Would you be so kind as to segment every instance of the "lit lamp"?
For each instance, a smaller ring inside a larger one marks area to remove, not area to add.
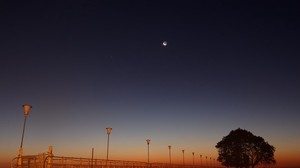
[[[23,113],[24,117],[24,121],[22,135],[21,142],[19,150],[18,161],[18,167],[22,167],[23,166],[22,162],[23,148],[22,149],[23,145],[23,141],[25,130],[26,123],[27,119],[27,115],[28,116],[30,111],[32,107],[32,106],[28,104],[24,104],[23,107],[24,111]]]

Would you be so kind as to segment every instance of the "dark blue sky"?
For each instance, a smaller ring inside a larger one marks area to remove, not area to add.
[[[84,1],[34,2],[22,1],[20,2],[5,2],[1,5],[0,60],[0,101],[3,106],[1,124],[1,134],[8,132],[15,132],[5,138],[1,144],[7,144],[12,139],[18,139],[22,122],[21,105],[28,102],[34,106],[28,125],[28,133],[34,137],[44,135],[45,139],[31,140],[44,146],[53,144],[61,148],[68,142],[70,137],[75,137],[83,132],[85,137],[100,135],[99,130],[108,126],[113,127],[113,132],[121,128],[123,132],[133,129],[135,133],[125,134],[122,139],[138,136],[150,137],[160,145],[167,146],[164,141],[171,139],[180,147],[205,153],[216,155],[215,144],[231,130],[241,127],[266,138],[277,146],[280,154],[285,155],[291,153],[290,148],[281,143],[283,138],[289,145],[300,139],[299,134],[300,87],[299,44],[300,31],[299,10],[300,5],[298,1],[200,1],[164,2],[116,1]],[[99,145],[94,141],[81,141],[72,145],[86,148]],[[15,140],[9,149],[11,153],[17,152],[19,140]],[[203,141],[202,145],[193,140],[189,141],[183,138],[186,134],[190,137]],[[165,40],[169,43],[165,48],[161,43]],[[34,152],[42,150],[36,146]],[[162,133],[162,126],[168,134]],[[294,153],[300,154],[298,147]],[[122,154],[115,156],[122,159]],[[209,146],[208,150],[202,146]],[[26,140],[30,141],[29,134]]]

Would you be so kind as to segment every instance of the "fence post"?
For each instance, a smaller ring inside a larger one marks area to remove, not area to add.
[[[52,168],[53,160],[53,155],[52,146],[49,146],[48,149],[48,157],[47,168]]]

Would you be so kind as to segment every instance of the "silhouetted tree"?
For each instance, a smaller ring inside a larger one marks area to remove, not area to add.
[[[251,132],[239,128],[232,131],[219,142],[217,143],[216,148],[218,149],[219,155],[217,160],[221,162],[224,166],[228,167],[245,168],[254,167],[259,164],[276,164],[274,157],[275,148],[267,143],[262,137],[253,135]]]

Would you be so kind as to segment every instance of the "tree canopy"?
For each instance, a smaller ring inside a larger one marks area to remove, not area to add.
[[[230,167],[243,168],[247,168],[251,166],[253,168],[257,165],[262,164],[275,164],[276,162],[274,158],[275,147],[269,144],[262,137],[253,135],[252,133],[246,130],[238,128],[238,129],[232,131],[219,142],[217,144],[215,147],[218,149],[219,155],[217,160],[221,162],[223,166]]]

